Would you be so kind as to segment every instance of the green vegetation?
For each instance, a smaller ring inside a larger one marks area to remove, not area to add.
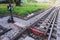
[[[50,5],[44,4],[24,4],[21,6],[14,6],[14,8],[13,13],[19,15],[26,15],[30,13],[35,12],[35,11],[44,9],[50,7]],[[9,14],[7,7],[7,4],[2,5],[1,3],[0,6],[0,14]]]

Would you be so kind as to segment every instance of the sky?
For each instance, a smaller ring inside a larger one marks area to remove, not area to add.
[[[36,0],[39,2],[49,2],[49,0]]]
[[[60,2],[60,0],[56,0],[59,2]]]
[[[51,0],[49,0],[36,0],[40,2],[45,2],[43,1],[47,2]],[[60,0],[56,0],[59,2],[60,2]]]

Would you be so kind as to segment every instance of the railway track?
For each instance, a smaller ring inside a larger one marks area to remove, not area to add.
[[[53,29],[56,28],[55,25],[56,20],[57,18],[58,12],[59,10],[55,10],[42,22],[42,24],[38,24],[41,26],[37,27],[33,26],[35,27],[33,28],[38,30],[43,34],[44,32],[44,35],[48,35],[47,38],[48,39],[46,39],[45,38],[46,36],[43,37],[44,39],[41,40],[52,40],[51,39],[52,36],[53,36],[55,39],[56,38],[56,34],[55,37],[54,37],[54,36],[54,35],[52,35],[52,33],[53,32],[54,34]],[[56,12],[54,11],[58,11],[57,12]],[[55,29],[54,31],[56,31]],[[42,34],[42,36],[43,36],[43,35]]]
[[[7,38],[9,38],[9,40],[24,40],[25,39],[26,40],[27,35],[29,37],[35,40],[51,40],[52,38],[56,38],[55,35],[52,35],[52,34],[56,34],[56,33],[54,33],[56,28],[55,25],[56,24],[57,15],[58,15],[57,13],[58,13],[59,9],[57,7],[53,7],[49,9],[42,13],[41,14],[37,15],[35,17],[33,17],[32,18],[26,21],[26,24],[22,23],[23,24],[22,26],[26,28],[22,28],[14,24],[16,27],[18,27],[20,31],[18,32],[17,33],[15,31],[14,36],[12,36],[11,39],[9,35]],[[23,25],[25,25],[25,26],[23,26]],[[9,33],[7,34],[8,35]],[[39,18],[38,18],[39,17]],[[12,30],[11,30],[12,31]],[[16,33],[16,34],[15,33]],[[12,35],[12,34],[11,35]]]
[[[51,26],[48,38],[48,40],[52,40],[55,39],[56,40],[57,38],[56,33],[57,35],[57,29],[56,31],[57,27],[56,24],[59,11],[59,8],[55,13]],[[54,36],[54,33],[55,34],[55,38]],[[51,37],[53,36],[54,38]],[[55,30],[55,33],[54,32]],[[52,35],[52,34],[53,34],[53,35]]]
[[[51,24],[53,22],[53,20],[55,18],[56,15],[54,14],[57,9],[53,9],[54,11],[51,10],[50,12],[45,15],[39,20],[36,22],[36,24],[33,25],[34,26],[28,27],[28,30],[30,28],[33,28],[29,30],[35,29],[39,31],[44,32],[44,36],[47,35],[48,30],[50,29]],[[34,33],[33,32],[30,32],[28,33],[26,29],[25,32],[23,32],[23,34],[20,35],[20,36],[14,38],[14,40],[20,40],[20,39],[22,35],[26,35],[29,36],[37,40],[39,40],[39,38],[37,39],[33,37],[32,35],[34,35]],[[36,27],[36,26],[39,26],[39,27]],[[44,38],[43,36],[41,35]],[[41,26],[43,26],[41,27]],[[41,30],[41,29],[43,29]],[[30,35],[30,34],[32,34]],[[42,31],[43,30],[43,31]],[[36,36],[36,35],[35,35]],[[38,37],[38,36],[37,36]],[[23,38],[24,39],[24,38]],[[43,39],[42,39],[43,40]]]

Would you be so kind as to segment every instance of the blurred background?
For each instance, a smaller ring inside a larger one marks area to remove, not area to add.
[[[25,16],[32,13],[37,11],[38,10],[42,10],[47,9],[55,5],[55,6],[59,5],[60,1],[60,0],[0,0],[0,15],[6,14],[5,15],[9,14],[8,9],[7,11],[7,6],[10,4],[12,4],[14,8],[13,13],[13,14],[20,15],[20,16],[23,15]]]

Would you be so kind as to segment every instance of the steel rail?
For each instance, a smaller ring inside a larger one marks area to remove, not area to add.
[[[54,19],[52,23],[50,33],[48,39],[49,40],[51,40],[51,36],[53,31],[54,26],[57,15],[57,12],[54,16]]]
[[[10,40],[16,40],[19,36],[20,35],[24,32],[27,28],[25,29],[20,32],[14,37]],[[50,10],[50,11],[54,9],[53,8],[51,9]],[[49,12],[48,10],[47,14]],[[30,26],[29,25],[29,27],[30,27]]]

